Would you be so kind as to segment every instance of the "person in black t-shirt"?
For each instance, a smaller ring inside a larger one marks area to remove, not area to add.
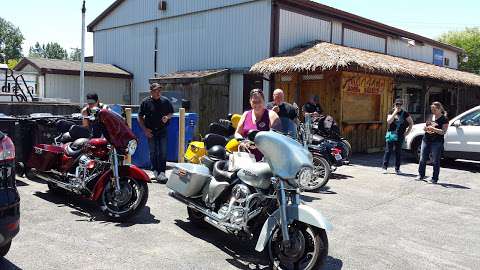
[[[99,101],[99,98],[97,93],[89,93],[86,95],[87,105],[81,111],[81,113],[84,118],[82,122],[82,125],[90,130],[91,134],[92,134],[92,138],[98,138],[102,137],[103,133],[103,129],[101,125],[100,124],[95,122],[91,123],[89,119],[85,117],[87,117],[92,113],[92,109],[94,108],[103,109],[108,109],[108,106],[107,106]]]
[[[431,121],[427,121],[424,128],[425,134],[422,141],[421,150],[421,156],[419,164],[419,175],[415,180],[425,180],[426,164],[429,159],[431,154],[433,162],[433,175],[429,183],[435,184],[438,182],[440,170],[440,161],[444,143],[444,136],[447,132],[449,124],[446,111],[444,109],[443,105],[439,102],[433,102],[431,106],[432,117]]]
[[[310,101],[303,105],[302,109],[305,115],[307,113],[313,114],[314,117],[318,117],[320,115],[324,112],[320,104],[320,97],[317,95],[315,95],[310,98]]]
[[[161,96],[161,91],[163,87],[157,83],[153,83],[150,87],[151,96],[146,98],[142,101],[138,115],[139,125],[144,130],[145,134],[149,141],[150,157],[153,172],[157,181],[164,181],[167,179],[165,175],[167,152],[167,127],[172,116],[173,112],[173,107],[170,101],[165,97]]]
[[[395,152],[395,168],[396,174],[403,174],[400,170],[402,145],[405,137],[411,130],[413,126],[413,120],[409,113],[403,109],[403,99],[396,99],[394,104],[394,108],[392,113],[388,115],[387,120],[388,132],[396,134],[397,137],[396,140],[390,141],[387,140],[386,143],[385,152],[383,160],[383,172],[386,173],[388,168],[390,159],[392,152]]]
[[[267,109],[275,111],[278,115],[281,121],[282,125],[282,132],[290,135],[296,139],[296,126],[295,121],[297,117],[297,112],[294,106],[284,101],[284,92],[280,89],[276,89],[273,93],[273,101],[267,104]]]

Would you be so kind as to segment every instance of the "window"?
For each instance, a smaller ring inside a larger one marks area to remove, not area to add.
[[[449,58],[444,58],[444,66],[450,66],[450,62]]]
[[[477,110],[466,115],[461,118],[461,124],[465,126],[480,126],[480,110]]]

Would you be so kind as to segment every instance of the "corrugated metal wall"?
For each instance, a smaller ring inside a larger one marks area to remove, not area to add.
[[[130,81],[129,79],[115,78],[95,77],[85,76],[85,94],[91,92],[95,92],[98,94],[101,101],[108,104],[121,104],[125,103],[124,96],[129,94]],[[79,90],[80,80],[79,76],[54,74],[46,74],[45,76],[46,84],[44,89],[46,98],[56,98],[69,99],[73,102],[79,102]]]
[[[259,0],[216,0],[172,1],[167,1],[167,9],[164,11],[158,9],[159,1],[157,0],[127,0],[111,12],[108,16],[98,23],[94,29],[96,31],[143,22],[173,17],[226,6],[239,4],[247,2],[257,1]]]
[[[332,21],[332,43],[337,44],[342,44],[342,23],[338,21]]]
[[[243,73],[233,73],[233,71],[230,75],[229,100],[230,100],[229,105],[229,112],[232,113],[241,113],[243,110]]]
[[[344,27],[344,45],[350,47],[356,48],[383,53],[385,52],[385,45],[386,39],[356,31]]]
[[[134,74],[134,86],[135,92],[133,102],[138,102],[138,93],[148,90],[148,80],[154,76],[154,28],[158,27],[158,73],[163,74],[176,71],[227,68],[243,69],[248,68],[255,63],[268,57],[270,52],[270,28],[271,4],[269,0],[264,0],[212,10],[208,12],[203,12],[140,24],[94,32],[94,52],[95,62],[108,63],[114,64]]]
[[[331,26],[329,21],[318,19],[281,9],[280,12],[279,35],[279,51],[281,52],[305,43],[311,41],[317,40],[326,41],[330,41],[330,36]]]

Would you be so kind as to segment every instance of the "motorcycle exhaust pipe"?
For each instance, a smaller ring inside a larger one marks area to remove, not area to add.
[[[47,182],[53,183],[59,187],[72,192],[79,193],[70,185],[52,178],[46,175],[36,171],[33,172],[34,176],[35,176]]]

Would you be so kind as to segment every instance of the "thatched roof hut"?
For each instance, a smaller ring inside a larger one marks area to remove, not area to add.
[[[292,49],[278,56],[264,60],[256,64],[251,68],[251,72],[260,73],[274,73],[305,72],[335,70],[356,69],[368,72],[411,77],[426,78],[448,82],[462,84],[472,86],[480,86],[480,76],[475,74],[438,66],[379,53],[352,48],[324,42],[312,42],[302,46]]]

